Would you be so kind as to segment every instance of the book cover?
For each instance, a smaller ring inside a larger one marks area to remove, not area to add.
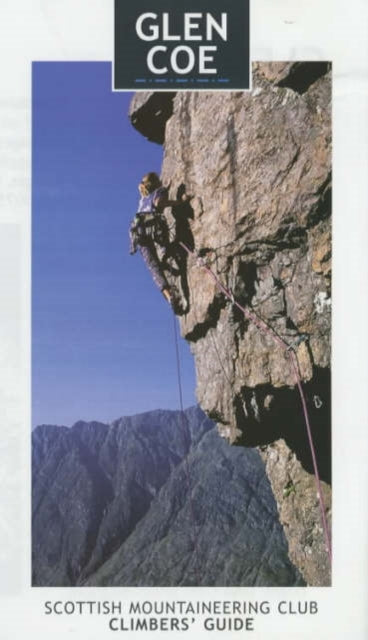
[[[366,67],[357,52],[364,34],[357,21],[358,11],[348,19],[334,8],[319,10],[318,26],[307,8],[252,6],[250,17],[248,3],[173,3],[163,0],[155,5],[115,3],[115,8],[81,3],[55,8],[42,4],[37,11],[4,9],[10,62],[4,68],[2,217],[3,377],[4,432],[3,441],[3,626],[9,637],[76,634],[90,638],[120,632],[130,637],[195,634],[234,638],[247,631],[255,637],[365,636],[368,627],[364,611],[366,504],[364,409],[360,398],[365,374],[363,321],[367,306],[361,295],[366,269],[364,253],[364,101],[366,97]],[[358,43],[348,54],[336,40],[349,30]],[[331,313],[334,320],[331,368]]]

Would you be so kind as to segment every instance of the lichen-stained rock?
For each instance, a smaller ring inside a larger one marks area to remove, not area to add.
[[[261,454],[266,464],[266,472],[270,479],[272,488],[278,505],[280,521],[286,530],[290,529],[293,534],[288,536],[290,558],[298,567],[308,584],[318,586],[327,586],[329,582],[329,559],[326,551],[321,521],[319,501],[313,478],[303,470],[302,466],[295,455],[281,438],[271,445],[265,454]],[[322,492],[326,510],[327,519],[330,520],[331,514],[331,494],[329,485],[322,482]]]
[[[330,393],[329,389],[331,286],[331,244],[330,225],[331,203],[331,78],[329,63],[283,63],[254,63],[252,92],[178,92],[172,102],[172,114],[166,122],[162,174],[163,183],[169,186],[172,199],[185,186],[187,193],[194,196],[190,203],[167,215],[170,223],[176,222],[178,239],[199,252],[240,303],[249,306],[295,349],[312,419],[318,428],[313,427],[318,444],[317,455],[324,480],[329,481],[329,421]],[[295,453],[301,464],[303,492],[315,494],[315,482],[295,378],[288,359],[282,349],[250,322],[224,296],[194,258],[177,249],[181,278],[168,274],[169,280],[181,286],[186,314],[180,319],[182,335],[190,342],[196,365],[198,401],[207,414],[217,421],[220,432],[233,443],[261,446],[281,514],[283,509],[278,476],[283,460]],[[308,508],[302,524],[288,513],[282,517],[294,560],[311,584],[327,584],[329,580],[328,566],[317,552],[305,554],[302,538],[306,530],[310,533],[311,549],[322,549],[324,544],[317,512]],[[284,442],[277,465],[267,464],[267,447],[280,440]],[[293,498],[296,513],[303,509],[303,495],[299,490]],[[144,134],[145,124],[133,122]],[[178,223],[187,214],[187,227]]]

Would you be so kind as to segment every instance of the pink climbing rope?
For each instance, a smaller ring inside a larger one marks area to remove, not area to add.
[[[312,460],[321,514],[321,518],[330,565],[332,564],[332,552],[330,535],[326,515],[326,511],[322,491],[321,483],[311,429],[306,400],[299,371],[297,356],[294,349],[289,345],[270,327],[260,318],[254,313],[235,300],[233,293],[222,284],[218,277],[206,263],[204,259],[190,249],[182,242],[179,243],[188,254],[196,258],[198,264],[210,275],[224,295],[254,324],[259,328],[261,332],[268,336],[286,352],[289,358],[301,401],[303,413]]]

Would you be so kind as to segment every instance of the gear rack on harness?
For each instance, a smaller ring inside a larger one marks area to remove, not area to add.
[[[166,220],[162,214],[157,212],[137,212],[132,220],[130,228],[130,238],[131,244],[130,251],[131,255],[137,251],[138,246],[144,246],[149,245],[152,241],[162,246],[166,246],[169,241],[169,230]]]

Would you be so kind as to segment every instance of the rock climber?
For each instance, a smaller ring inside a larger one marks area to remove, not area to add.
[[[134,254],[138,248],[145,262],[152,275],[154,281],[161,291],[165,298],[172,306],[176,312],[181,313],[180,294],[174,285],[169,285],[157,253],[155,242],[163,246],[167,246],[169,242],[169,233],[166,221],[162,214],[165,207],[175,207],[189,201],[190,197],[183,193],[180,200],[168,200],[168,190],[163,186],[158,174],[149,171],[142,179],[138,186],[140,196],[138,211],[133,220],[130,227],[130,253]]]

